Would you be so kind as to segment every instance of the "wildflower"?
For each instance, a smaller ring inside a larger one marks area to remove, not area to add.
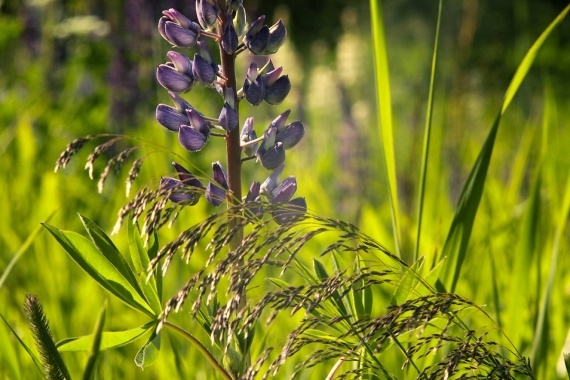
[[[214,181],[210,181],[206,187],[205,196],[209,203],[216,207],[220,205],[225,199],[228,188],[227,182],[226,175],[219,161],[212,163],[213,171],[213,177]]]

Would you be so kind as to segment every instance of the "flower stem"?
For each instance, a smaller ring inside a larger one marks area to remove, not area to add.
[[[230,375],[214,357],[206,347],[190,333],[178,326],[167,321],[164,321],[164,326],[168,327],[181,335],[192,343],[204,356],[222,377],[227,380],[233,380],[232,376]]]
[[[228,208],[239,203],[242,197],[241,182],[241,153],[239,128],[235,128],[226,135],[226,146],[227,172],[229,191]],[[221,73],[227,79],[225,83],[225,88],[231,88],[234,94],[234,98],[237,99],[237,91],[235,67],[235,55],[230,55],[224,50],[220,43]],[[232,250],[238,247],[243,237],[243,231],[239,230],[230,242],[229,247]],[[228,17],[220,17],[218,30],[223,31],[227,23],[233,21]],[[239,216],[228,215],[229,228],[232,229],[237,223]],[[235,110],[239,116],[238,103],[236,100],[235,105]]]

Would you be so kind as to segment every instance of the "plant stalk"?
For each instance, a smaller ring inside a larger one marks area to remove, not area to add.
[[[181,335],[192,343],[204,356],[207,360],[225,380],[233,380],[233,378],[214,357],[206,347],[197,339],[191,334],[185,330],[178,326],[167,321],[164,321],[164,326],[168,327]]]

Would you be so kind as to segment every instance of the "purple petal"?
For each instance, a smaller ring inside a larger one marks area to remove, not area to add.
[[[256,156],[259,158],[275,145],[275,139],[277,132],[277,128],[271,125],[270,126],[264,133],[264,138],[257,151]]]
[[[265,54],[271,54],[277,52],[280,46],[282,46],[286,39],[287,35],[287,31],[281,19],[269,29],[270,32],[269,41],[265,50]]]
[[[202,83],[207,84],[212,84],[216,77],[216,73],[212,67],[203,57],[196,53],[194,56],[192,71],[194,78]]]
[[[269,170],[275,169],[284,162],[285,158],[285,151],[283,147],[283,144],[279,142],[275,146],[270,149],[260,158],[262,166]]]
[[[238,44],[238,37],[235,29],[232,22],[229,22],[224,30],[221,43],[222,47],[226,53],[232,55],[236,51]]]
[[[307,210],[307,206],[305,198],[298,197],[283,205],[283,208],[276,210],[272,213],[274,220],[279,224],[284,224],[294,222],[299,220],[305,215]]]
[[[188,123],[188,117],[178,112],[177,109],[163,104],[159,104],[156,109],[156,118],[159,123],[168,129],[175,132],[179,130],[180,125]]]
[[[192,152],[198,151],[202,149],[206,143],[208,137],[198,131],[191,126],[181,125],[179,129],[178,137],[181,145],[186,149]]]
[[[251,104],[255,106],[259,105],[263,100],[265,96],[265,87],[266,89],[265,83],[263,77],[259,76],[250,84],[245,93],[246,100]]]
[[[220,162],[218,161],[217,161],[212,164],[213,172],[213,177],[214,181],[225,189],[227,190],[228,188],[227,179],[226,174]]]
[[[206,188],[205,195],[205,196],[209,203],[216,207],[220,205],[225,200],[226,194],[225,190],[215,184],[211,182],[209,182]]]
[[[251,184],[247,195],[246,194],[245,202],[251,202],[255,201],[255,199],[259,197],[260,191],[260,186],[261,186],[260,182],[255,181]]]
[[[293,147],[302,140],[305,133],[305,129],[303,123],[300,121],[295,121],[285,127],[282,131],[277,133],[276,138],[276,142],[282,142],[284,149],[289,149]]]
[[[289,93],[291,89],[291,84],[287,74],[277,79],[271,86],[266,89],[265,97],[264,98],[266,102],[272,105],[276,105],[282,103]]]
[[[174,68],[165,64],[161,64],[157,69],[156,76],[158,81],[162,86],[168,90],[173,92],[178,93],[184,92],[188,90],[192,87],[193,83],[192,79],[185,75],[180,73]]]
[[[247,48],[255,55],[263,55],[267,46],[269,42],[270,34],[269,29],[265,24],[256,35],[250,40],[246,44]]]
[[[293,196],[297,189],[297,182],[295,176],[291,176],[287,178],[276,187],[272,190],[271,194],[272,196],[271,203],[281,203],[288,202]]]
[[[265,194],[271,197],[271,193],[279,183],[279,179],[284,169],[285,165],[281,164],[280,166],[273,171],[270,175],[262,184],[259,192]]]
[[[190,77],[192,76],[192,62],[189,57],[183,54],[173,51],[169,51],[166,55],[171,61],[177,71],[186,75]]]
[[[167,39],[170,42],[174,45],[183,48],[189,48],[195,46],[198,39],[199,35],[196,31],[183,27],[171,21],[166,21],[164,28]]]
[[[219,122],[222,127],[225,130],[229,132],[235,128],[239,125],[239,117],[236,111],[227,103],[225,103],[220,113],[219,118]]]
[[[204,187],[199,179],[182,166],[176,162],[172,162],[172,164],[175,168],[177,170],[178,176],[180,180],[184,185],[203,189]]]

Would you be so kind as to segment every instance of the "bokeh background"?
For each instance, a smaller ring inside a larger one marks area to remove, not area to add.
[[[140,139],[140,155],[148,155],[134,187],[157,184],[161,175],[174,174],[170,164],[177,153],[191,161],[192,170],[207,177],[211,161],[224,160],[223,145],[210,143],[202,153],[189,156],[178,144],[176,138],[153,119],[156,103],[171,103],[167,93],[156,83],[154,72],[170,48],[155,31],[162,9],[175,8],[193,19],[194,1],[106,0],[0,0],[0,273],[4,274],[0,287],[0,313],[27,342],[31,342],[21,311],[25,293],[35,293],[43,303],[57,338],[89,333],[106,295],[66,257],[65,253],[45,231],[34,234],[44,220],[65,229],[81,231],[77,213],[85,214],[110,233],[118,211],[128,200],[124,183],[128,169],[108,179],[103,193],[97,194],[97,177],[106,164],[100,159],[92,182],[83,168],[92,146],[87,146],[65,170],[54,174],[55,160],[71,140],[88,134],[117,133]],[[390,211],[378,135],[369,9],[368,1],[244,0],[251,18],[265,14],[271,23],[282,17],[289,30],[289,41],[273,58],[276,66],[283,66],[294,87],[282,106],[241,107],[242,116],[255,115],[258,133],[278,114],[290,107],[291,119],[303,119],[308,131],[305,140],[288,155],[286,175],[297,175],[300,194],[307,198],[311,212],[352,221],[392,249]],[[434,114],[434,140],[428,184],[429,215],[422,250],[437,251],[443,244],[460,191],[499,108],[505,90],[526,50],[568,2],[561,0],[519,0],[515,1],[461,0],[444,2]],[[481,274],[500,268],[488,276],[501,283],[501,268],[508,268],[522,213],[545,143],[551,168],[542,197],[546,217],[557,209],[570,164],[567,146],[570,141],[570,24],[567,20],[547,41],[517,98],[503,120],[471,248],[464,272],[467,279],[459,291],[481,304],[491,303],[492,294],[477,287],[487,279]],[[395,122],[398,175],[403,210],[404,246],[411,249],[431,60],[437,13],[437,1],[392,0],[383,2]],[[163,354],[156,365],[141,374],[132,362],[136,348],[125,347],[105,355],[100,378],[165,378],[182,374],[171,355]],[[562,306],[570,297],[568,245],[570,233],[566,233],[557,278],[558,298],[553,303],[553,352],[545,356],[549,368],[555,367],[570,321]],[[34,378],[40,375],[8,329],[0,324],[0,378]],[[218,115],[219,99],[198,88],[185,97],[205,114]],[[108,322],[111,330],[133,325],[138,317],[111,301]],[[543,269],[528,278],[530,282],[548,269],[549,227],[546,223],[540,233],[536,265]],[[210,209],[202,203],[183,217],[165,237],[174,236],[184,223],[198,222]],[[521,315],[520,324],[528,327],[517,342],[522,351],[529,349],[534,322],[530,311]],[[170,296],[182,282],[191,265],[169,279]],[[245,172],[247,180],[263,180],[267,174],[252,164]],[[190,350],[182,367],[189,371],[198,356]],[[69,355],[73,371],[81,367],[85,357]],[[539,303],[540,280],[528,304]],[[118,246],[125,246],[125,230],[116,236]],[[167,349],[189,350],[180,341]],[[549,137],[542,136],[544,123],[549,123]],[[244,75],[247,55],[239,61]],[[10,263],[18,253],[22,254],[12,267]]]

